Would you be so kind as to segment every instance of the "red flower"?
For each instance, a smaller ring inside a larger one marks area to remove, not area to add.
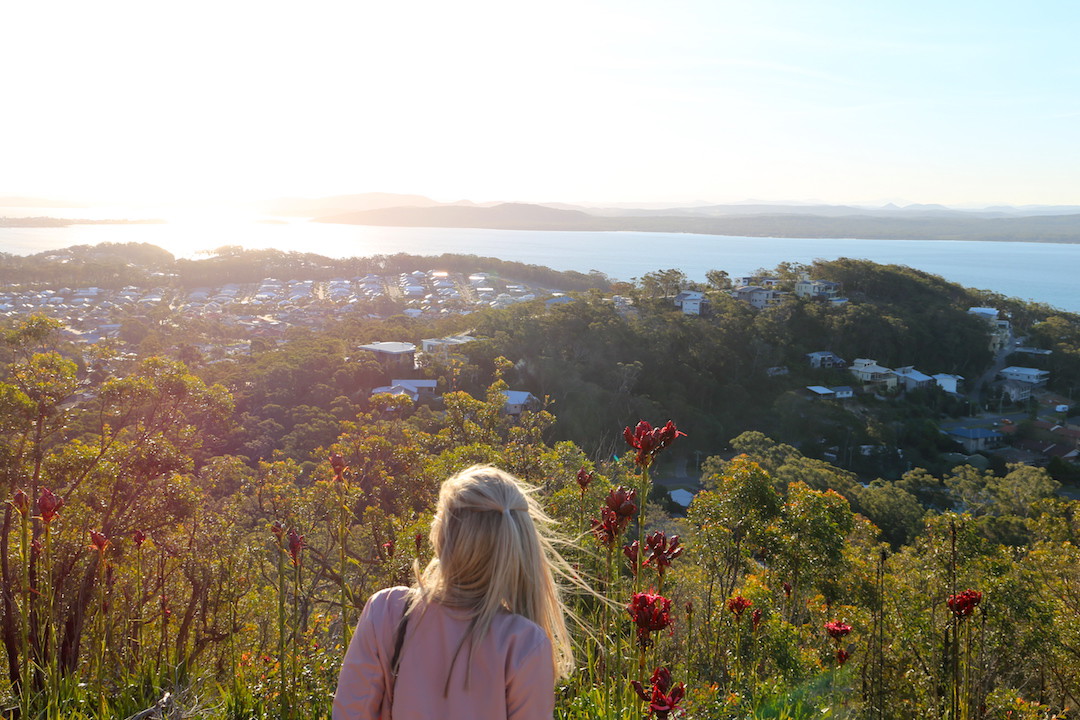
[[[729,611],[735,614],[736,620],[740,620],[742,613],[754,604],[751,601],[740,595],[730,598],[727,602],[727,607]]]
[[[975,608],[981,601],[982,597],[982,593],[975,590],[969,589],[955,595],[949,596],[947,600],[947,605],[956,617],[960,618],[970,616],[973,612]]]
[[[847,650],[842,648],[838,648],[836,654],[837,661],[839,666],[842,666],[850,656],[850,654]]]
[[[662,630],[672,625],[672,619],[670,614],[671,600],[658,594],[647,592],[634,593],[626,609],[635,625],[639,643],[643,649],[649,645],[649,633]]]
[[[763,615],[762,611],[759,609],[755,609],[751,614],[752,625],[754,630],[756,631],[762,619]]]
[[[421,554],[423,543],[423,535],[419,532],[414,535],[414,543],[417,557]]]
[[[132,539],[136,546],[140,548],[147,538],[146,534],[140,530],[135,530],[132,536]]]
[[[594,473],[588,472],[585,468],[581,468],[576,475],[576,480],[581,490],[583,495],[594,478]]]
[[[47,488],[43,488],[40,496],[37,502],[39,516],[46,525],[50,524],[64,505],[64,500],[56,495]]]
[[[852,626],[840,621],[835,621],[831,622],[827,622],[823,625],[827,632],[833,639],[838,641],[847,635],[852,631]]]
[[[656,567],[658,573],[662,576],[666,567],[670,566],[673,560],[681,554],[684,549],[678,545],[680,541],[678,535],[674,535],[668,540],[664,532],[658,530],[646,537],[646,558],[643,565],[652,565]]]
[[[782,587],[786,598],[790,599],[792,591],[792,587],[790,583],[786,582],[783,582]]]
[[[10,503],[20,514],[25,515],[29,508],[30,502],[26,493],[20,489],[15,492],[10,502]]]
[[[663,427],[654,428],[646,420],[641,420],[633,431],[628,427],[624,428],[624,439],[630,447],[637,450],[635,462],[639,467],[648,468],[657,454],[668,446],[678,437],[687,435],[677,429],[673,422],[669,420]]]
[[[691,615],[693,612],[693,604],[692,600],[687,600],[685,603],[685,611],[687,615]]]
[[[301,551],[306,545],[304,537],[294,528],[289,528],[287,535],[288,548],[288,552],[293,561],[294,566],[299,564]]]
[[[283,541],[285,534],[285,528],[280,521],[275,521],[270,528],[271,531],[277,539],[279,543]]]
[[[94,530],[89,530],[89,534],[91,539],[91,547],[100,553],[104,553],[111,543],[104,533]]]
[[[632,681],[632,685],[641,699],[649,703],[649,710],[656,717],[662,720],[667,718],[669,714],[677,709],[685,694],[685,686],[683,682],[671,687],[671,671],[664,667],[655,669],[650,681],[650,687],[648,692],[639,681]]]
[[[601,509],[601,520],[591,519],[592,531],[598,540],[606,547],[611,548],[625,527],[614,512],[605,507]]]
[[[634,540],[631,544],[623,546],[623,552],[630,562],[630,569],[636,577],[638,569],[639,542]]]
[[[393,540],[383,543],[381,547],[385,552],[388,558],[392,558],[394,554],[395,544]]]
[[[606,507],[614,513],[618,518],[621,528],[625,528],[637,512],[638,507],[635,503],[637,491],[620,486],[610,491],[606,499]]]
[[[345,462],[344,457],[338,453],[332,453],[329,458],[334,474],[335,481],[344,481],[344,473],[348,470],[348,466]]]

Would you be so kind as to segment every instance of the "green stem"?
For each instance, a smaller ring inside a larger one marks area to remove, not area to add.
[[[286,594],[286,575],[284,563],[284,548],[279,544],[277,548],[278,552],[278,658],[279,684],[279,696],[280,720],[286,720],[287,714],[286,676],[285,672],[286,664],[285,652],[286,630],[286,615],[285,610]]]

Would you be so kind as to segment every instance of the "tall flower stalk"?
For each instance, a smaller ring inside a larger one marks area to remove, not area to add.
[[[340,590],[341,619],[343,630],[343,651],[349,647],[352,631],[348,616],[349,598],[349,592],[346,579],[347,561],[347,548],[348,528],[351,512],[349,508],[349,468],[341,454],[335,453],[330,456],[330,460],[334,475],[334,480],[338,490],[339,504],[338,525],[337,529],[339,548],[339,568]]]
[[[664,426],[655,428],[647,421],[641,420],[632,431],[630,427],[624,427],[624,439],[630,447],[636,451],[635,463],[641,470],[641,482],[639,493],[641,499],[638,520],[638,543],[641,548],[645,548],[645,506],[651,490],[650,468],[658,454],[680,436],[687,435],[677,429],[673,421],[669,420]],[[634,587],[636,592],[640,587],[639,582],[643,553],[638,553]]]

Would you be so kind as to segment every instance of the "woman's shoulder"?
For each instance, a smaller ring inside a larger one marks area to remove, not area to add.
[[[410,589],[402,585],[383,589],[370,596],[366,605],[366,613],[374,615],[384,615],[391,614],[400,615],[403,611],[411,593]]]
[[[517,652],[526,653],[538,650],[545,650],[550,653],[551,644],[547,633],[536,623],[524,616],[508,612],[503,612],[496,616],[492,626],[495,632],[511,645]]]

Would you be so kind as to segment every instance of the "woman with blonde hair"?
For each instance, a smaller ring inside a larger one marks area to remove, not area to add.
[[[553,717],[555,677],[567,674],[572,664],[572,650],[564,619],[566,613],[554,575],[573,574],[552,544],[549,528],[552,522],[532,496],[533,489],[506,472],[490,466],[474,466],[443,482],[430,535],[435,557],[421,574],[418,569],[415,588],[392,587],[373,594],[364,608],[344,660],[333,705],[333,720],[413,720],[424,718],[443,720],[549,720]]]

